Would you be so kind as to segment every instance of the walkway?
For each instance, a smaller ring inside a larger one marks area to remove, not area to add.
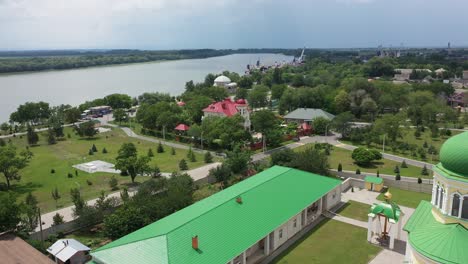
[[[74,206],[69,206],[64,208],[54,211],[46,213],[41,215],[41,219],[44,224],[42,226],[43,229],[46,229],[52,226],[53,220],[53,216],[57,213],[63,216],[64,222],[68,222],[73,220],[73,210]],[[186,172],[195,181],[202,179],[208,176],[209,170],[216,167],[222,163],[216,162],[194,169],[190,170]],[[120,199],[120,192],[115,192],[106,196],[109,198],[114,197]],[[93,199],[86,202],[86,203],[91,206],[95,204],[98,199]],[[132,196],[137,192],[136,188],[129,190],[129,195]],[[172,175],[169,173],[162,173],[163,176],[167,176]],[[40,227],[36,227],[36,231],[40,231]]]

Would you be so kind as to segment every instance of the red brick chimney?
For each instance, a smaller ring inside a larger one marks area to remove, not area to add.
[[[192,248],[196,250],[200,249],[199,248],[198,243],[198,235],[194,236],[192,238]]]

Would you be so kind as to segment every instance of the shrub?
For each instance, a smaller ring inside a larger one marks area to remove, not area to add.
[[[89,155],[94,155],[94,152],[91,148],[88,152]]]
[[[109,185],[112,191],[114,191],[118,189],[118,182],[115,176],[112,176],[109,181]]]
[[[91,186],[92,184],[92,182],[91,181],[87,179],[86,181],[88,186]]]
[[[176,155],[176,152],[174,147],[172,147],[171,150],[171,155]]]
[[[204,156],[204,159],[205,163],[211,163],[213,162],[213,158],[210,152],[208,151],[207,151]]]
[[[354,149],[352,153],[352,157],[358,165],[369,165],[372,161],[376,160],[380,160],[382,158],[382,154],[378,151],[376,150],[372,150],[360,147],[355,149]]]
[[[338,165],[338,170],[337,168],[338,172],[342,172],[342,165],[340,162]]]
[[[67,138],[70,139],[71,137],[70,133],[67,133]]]
[[[397,173],[395,177],[396,182],[397,181],[400,181],[401,179],[401,177],[399,173]]]
[[[190,157],[190,161],[192,162],[196,162],[197,161],[196,158],[195,154],[192,150]]]
[[[418,180],[418,184],[421,184],[422,182],[422,180],[419,176]]]
[[[55,173],[55,169],[51,169],[50,173],[53,174]]]
[[[419,128],[415,130],[414,135],[415,138],[420,138],[421,137],[421,133],[419,129]]]
[[[72,173],[68,173],[67,176],[69,178],[73,178],[73,174]]]
[[[449,137],[453,134],[452,133],[450,129],[446,129],[445,134],[445,135]]]
[[[97,152],[98,151],[95,145],[96,144],[93,144],[91,149],[93,152]]]
[[[422,169],[421,174],[426,176],[429,175],[429,172],[425,164],[424,167]]]
[[[188,170],[188,166],[186,161],[187,160],[183,159],[179,162],[179,166],[180,170]]]
[[[428,144],[426,140],[423,144],[424,149],[425,148],[428,148]]]
[[[106,148],[104,147],[102,150],[103,155],[104,154],[107,154],[108,152]]]
[[[400,170],[397,164],[394,169],[394,173],[400,173]]]
[[[75,176],[78,176],[78,172],[79,171],[75,170]]]
[[[151,148],[149,148],[148,151],[147,156],[151,158],[152,157],[154,157],[154,154]]]
[[[378,169],[376,173],[377,177],[380,177],[380,173]]]
[[[401,168],[408,168],[408,167],[405,160],[403,160],[401,166]]]
[[[190,146],[188,151],[187,154],[187,158],[189,158],[190,160],[193,150],[192,152],[192,147]]]
[[[361,173],[360,169],[358,169],[360,168],[356,169],[356,174],[360,175]]]
[[[63,217],[64,219],[64,217],[58,213],[56,213],[53,217],[53,221],[52,226],[56,226],[64,223]]]
[[[163,153],[164,152],[164,148],[161,142],[159,142],[157,149],[157,153]]]

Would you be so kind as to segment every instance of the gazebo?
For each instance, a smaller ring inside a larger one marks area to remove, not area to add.
[[[365,184],[366,190],[379,192],[382,190],[383,186],[383,179],[379,177],[371,176],[367,176],[364,178]]]
[[[175,128],[176,131],[185,132],[189,130],[191,128],[187,125],[182,123],[178,125]]]
[[[395,238],[400,239],[402,219],[404,215],[399,206],[390,200],[392,196],[390,192],[386,192],[385,195],[385,201],[378,204],[374,203],[371,207],[368,216],[368,228],[367,241],[372,242],[373,235],[377,235],[377,239],[382,243],[389,239],[389,248],[392,249],[394,248],[394,242]],[[382,225],[382,220],[383,222],[383,228]]]

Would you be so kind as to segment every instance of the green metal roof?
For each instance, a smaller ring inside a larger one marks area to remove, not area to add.
[[[468,257],[468,230],[462,225],[457,223],[447,224],[441,223],[434,219],[431,211],[432,209],[430,202],[425,201],[421,201],[413,214],[405,225],[404,230],[409,232],[408,236],[409,242],[413,249],[424,256],[439,263],[467,263]]]
[[[468,177],[468,155],[467,157],[468,149],[468,132],[464,132],[448,139],[442,146],[440,152],[440,160],[442,165],[445,169],[453,172],[456,174],[466,177]]]
[[[440,163],[436,164],[438,165],[433,166],[433,170],[438,173],[438,174],[450,179],[464,182],[468,182],[468,177],[466,177],[462,175],[446,169],[446,168],[442,167],[444,166]]]
[[[398,222],[401,214],[401,210],[398,205],[393,202],[389,202],[391,203],[385,201],[378,204],[373,204],[370,209],[370,214],[374,215],[381,214],[389,218],[391,222]]]
[[[383,179],[379,177],[373,176],[366,176],[364,180],[366,181],[364,182],[367,182],[377,184],[381,184],[383,183]]]
[[[334,118],[335,116],[321,109],[307,108],[297,108],[297,109],[287,114],[284,118],[287,119],[295,119],[312,120],[318,117],[323,117],[330,120]]]
[[[339,185],[342,181],[335,179],[285,167],[275,166],[228,188],[147,226],[98,249],[91,253],[96,260],[106,263],[164,263],[175,264],[182,263],[205,264],[226,263],[257,242],[289,219]],[[192,248],[191,240],[193,235],[198,235],[199,243],[199,252]],[[239,196],[243,199],[241,205],[235,201]]]

